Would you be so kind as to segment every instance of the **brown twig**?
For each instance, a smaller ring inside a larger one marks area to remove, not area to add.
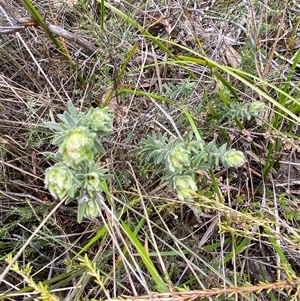
[[[0,26],[0,35],[9,34],[13,33],[18,32],[26,28],[24,25],[18,25],[14,26]]]
[[[76,44],[85,48],[91,52],[95,52],[100,49],[99,48],[85,39],[81,37],[76,34],[70,32],[66,30],[59,26],[56,26],[48,22],[46,22],[46,23],[48,27],[51,32],[64,38],[72,42],[76,43]]]
[[[20,31],[29,26],[38,26],[37,22],[34,18],[22,17],[15,13],[13,7],[4,0],[0,0],[0,6],[19,24],[9,27],[0,27],[0,34],[8,34]],[[90,42],[83,38],[62,28],[62,27],[54,25],[49,22],[45,22],[52,33],[64,38],[69,41],[73,42],[78,45],[86,49],[92,53],[98,52],[99,48]]]

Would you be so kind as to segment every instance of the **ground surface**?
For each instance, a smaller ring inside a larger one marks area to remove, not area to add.
[[[188,299],[202,297],[208,300],[289,300],[293,295],[296,301],[300,275],[299,232],[300,187],[298,126],[300,66],[298,62],[300,2],[294,1],[259,0],[237,1],[152,1],[143,2],[107,1],[103,16],[100,1],[63,1],[50,0],[31,2],[59,40],[64,50],[58,48],[30,14],[28,8],[17,1],[0,1],[0,9],[0,273],[8,265],[4,260],[9,252],[15,254],[27,240],[29,244],[18,260],[21,267],[31,263],[34,282],[43,281],[62,300],[84,300],[116,298],[125,295],[147,299],[151,292],[169,292],[155,297],[169,299]],[[53,163],[42,153],[56,149],[50,144],[54,134],[44,126],[44,121],[57,120],[56,116],[66,110],[67,101],[71,101],[79,110],[86,112],[89,108],[107,105],[115,116],[112,136],[102,139],[106,150],[102,164],[115,175],[108,183],[113,199],[97,220],[76,223],[77,202],[60,206],[33,238],[28,239],[58,202],[44,187],[44,171]],[[199,198],[195,203],[181,202],[166,182],[160,182],[161,175],[130,151],[138,146],[142,138],[151,133],[187,136],[192,126],[182,108],[188,111],[204,141],[209,142],[214,139],[220,146],[224,143],[243,152],[249,162],[239,169],[228,169],[221,167],[210,172],[201,170],[194,171],[199,175]],[[256,100],[264,102],[268,109],[261,118],[243,118],[239,123],[225,115],[226,100],[249,104]],[[19,291],[21,296],[6,297],[10,300],[29,300],[34,286],[20,274],[10,271],[0,285],[0,297]],[[161,288],[138,251],[139,242],[168,289]],[[240,70],[256,76],[251,84],[236,77],[233,70]],[[77,256],[85,254],[95,265],[79,261]],[[135,233],[131,238],[125,230],[124,222]],[[283,97],[282,90],[294,100]],[[227,82],[235,93],[225,88]],[[221,192],[222,202],[218,197],[216,189]],[[187,58],[198,58],[197,63]],[[105,29],[101,28],[102,15]],[[111,215],[119,217],[116,222]]]

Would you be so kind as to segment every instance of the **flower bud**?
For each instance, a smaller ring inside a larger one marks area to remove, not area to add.
[[[78,214],[77,219],[80,224],[83,218],[87,218],[91,220],[92,220],[99,216],[101,212],[100,211],[101,202],[105,200],[104,199],[103,196],[99,193],[94,193],[93,196],[88,196],[85,192],[84,195],[78,201]]]
[[[88,124],[91,129],[95,131],[110,132],[112,124],[113,118],[114,116],[108,112],[108,107],[104,107],[106,108],[95,108],[90,109]]]
[[[262,115],[266,110],[266,106],[263,102],[257,101],[253,101],[255,102],[251,103],[249,110],[250,114],[255,117],[256,116]]]
[[[99,204],[96,204],[97,200],[93,198],[87,202],[85,209],[84,217],[88,218],[88,219],[92,220],[99,216],[99,208],[98,210]]]
[[[73,162],[76,165],[83,161],[87,161],[89,163],[93,162],[94,155],[95,151],[94,142],[96,138],[96,134],[90,132],[87,128],[83,127],[77,127],[77,128],[69,130],[66,135],[66,137],[63,143],[60,148],[60,152],[61,152],[66,163],[70,166]]]
[[[221,158],[222,161],[224,166],[227,167],[233,167],[237,168],[241,166],[245,163],[247,162],[247,161],[243,153],[234,149],[232,149],[227,151],[226,151],[222,157]]]
[[[73,180],[75,176],[73,172],[67,167],[62,164],[59,164],[59,163],[54,165],[54,166],[47,169],[45,175],[45,187],[49,189],[50,193],[55,197],[61,199],[68,194],[71,198],[74,194],[74,182]]]
[[[85,188],[87,192],[88,195],[92,196],[96,193],[94,192],[100,192],[102,189],[101,180],[100,182],[99,176],[96,172],[92,172],[86,175]]]
[[[177,172],[181,173],[185,168],[190,166],[191,162],[190,161],[190,155],[189,151],[188,151],[182,147],[177,147],[172,150],[171,150],[167,159],[168,165],[168,169],[172,172]]]
[[[190,200],[197,195],[196,193],[197,189],[198,189],[196,184],[192,177],[187,175],[182,175],[184,176],[179,176],[175,177],[174,182],[174,187],[177,193],[178,198],[183,201],[184,200]]]
[[[97,173],[95,172],[93,172],[86,175],[87,176],[87,180],[88,188],[95,190],[97,190],[100,184],[100,181]]]

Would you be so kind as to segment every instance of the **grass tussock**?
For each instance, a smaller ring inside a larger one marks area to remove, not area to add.
[[[245,300],[299,300],[300,271],[299,130],[300,27],[299,6],[295,1],[184,1],[55,1],[0,1],[0,300]],[[55,168],[56,164],[65,171],[63,175]],[[80,156],[73,155],[80,148]],[[68,188],[63,184],[68,179]]]

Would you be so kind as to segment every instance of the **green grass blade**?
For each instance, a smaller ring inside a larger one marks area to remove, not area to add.
[[[125,222],[122,222],[122,224],[124,231],[136,248],[141,258],[147,269],[151,275],[157,286],[158,291],[162,292],[166,292],[168,291],[168,287],[167,286],[159,274],[152,261],[148,253],[138,239],[134,233],[133,233]]]
[[[137,43],[134,43],[134,44],[131,48],[126,57],[120,71],[115,80],[115,87],[117,90],[118,85],[126,70],[128,66],[128,64],[130,60],[137,50]],[[108,106],[107,105],[112,96],[114,92],[114,91],[112,88],[111,90],[106,98],[103,102],[102,107]]]
[[[269,240],[273,247],[276,253],[279,257],[282,263],[283,263],[288,267],[290,267],[288,260],[284,254],[283,250],[281,248],[276,240],[275,236],[271,232],[269,229],[265,228],[264,230],[268,236]],[[291,267],[290,272],[293,272]]]
[[[104,33],[104,25],[105,9],[105,4],[104,2],[106,1],[102,0],[101,1],[101,29]]]
[[[287,93],[288,89],[292,86],[290,84],[293,76],[297,67],[298,62],[299,64],[300,58],[300,50],[299,48],[294,59],[288,75],[287,78],[286,82],[282,90]],[[283,94],[281,94],[279,98],[279,101],[282,105],[285,101],[285,98]]]
[[[202,139],[202,138],[194,121],[192,117],[188,111],[183,107],[180,107],[181,109],[184,113],[190,124],[195,135],[196,139],[197,140],[201,141]]]

